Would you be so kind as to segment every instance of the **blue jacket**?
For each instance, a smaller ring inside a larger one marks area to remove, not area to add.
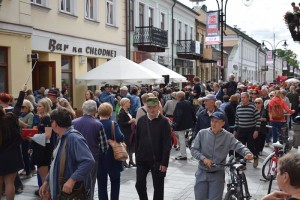
[[[53,190],[51,193],[52,200],[57,200],[57,196],[59,192],[59,180],[58,182],[60,164],[62,151],[62,147],[64,143],[65,139],[67,139],[66,148],[66,158],[63,178],[65,182],[70,178],[71,178],[77,181],[84,181],[85,187],[87,191],[91,189],[92,179],[90,173],[94,166],[95,161],[91,152],[83,136],[75,131],[71,125],[66,131],[63,135],[59,140],[61,140],[60,145],[56,148],[59,148],[57,154],[55,161],[56,162],[52,161],[51,165],[53,165],[53,176],[49,173],[46,179],[50,185],[51,184],[49,181],[50,177],[53,177],[52,184],[54,185]]]
[[[136,118],[136,114],[139,107],[140,109],[141,105],[141,101],[139,97],[135,95],[131,95],[131,108],[130,106],[131,112],[129,113],[131,113],[133,118]]]
[[[107,94],[106,92],[102,92],[100,98],[100,102],[102,103],[106,102],[111,104],[113,107],[114,110],[115,108],[115,99],[114,101],[115,97],[111,94],[113,93]]]
[[[198,116],[197,121],[194,132],[194,136],[196,136],[200,130],[209,128],[210,126],[211,128],[211,123],[210,125],[211,120],[207,112],[207,109],[205,109],[201,111]],[[223,128],[228,131],[229,129],[228,120],[226,116],[225,114],[225,116],[226,118],[224,127]],[[217,108],[216,107],[214,112],[220,112],[224,113],[225,112]]]

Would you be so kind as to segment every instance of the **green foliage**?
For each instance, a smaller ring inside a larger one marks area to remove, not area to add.
[[[284,60],[288,61],[288,65],[291,66],[295,66],[293,67],[299,68],[299,65],[297,61],[297,54],[296,54],[291,50],[287,50],[277,49],[276,52],[277,52],[277,56],[283,58],[283,60]]]

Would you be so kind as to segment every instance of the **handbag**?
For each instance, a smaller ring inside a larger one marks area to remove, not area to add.
[[[66,146],[67,141],[66,137],[63,146],[60,166],[59,179],[59,185],[60,191],[57,197],[58,200],[84,200],[88,199],[87,196],[86,189],[85,191],[85,186],[83,181],[80,181],[76,182],[71,193],[69,194],[66,193],[62,191],[62,188],[65,182],[63,179],[64,170],[65,166],[66,156],[66,152],[65,148]]]
[[[112,139],[109,139],[108,142],[109,144],[112,148],[115,160],[120,161],[124,161],[128,159],[128,154],[126,150],[126,144],[122,142],[117,142],[115,139],[115,128],[114,121],[112,121],[111,127],[111,131]]]

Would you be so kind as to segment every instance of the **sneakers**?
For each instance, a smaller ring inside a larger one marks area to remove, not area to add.
[[[187,157],[180,156],[178,156],[174,158],[176,159],[174,160],[187,160]]]
[[[258,158],[256,158],[255,160],[254,158],[253,167],[256,168],[257,168],[258,164]]]

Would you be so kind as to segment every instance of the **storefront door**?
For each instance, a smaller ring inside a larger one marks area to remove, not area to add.
[[[33,71],[32,77],[33,87],[33,91],[36,90],[37,90],[41,87],[49,88],[58,87],[56,86],[55,67],[55,62],[47,61],[38,61]],[[34,62],[32,62],[33,64],[31,65],[34,65]]]

